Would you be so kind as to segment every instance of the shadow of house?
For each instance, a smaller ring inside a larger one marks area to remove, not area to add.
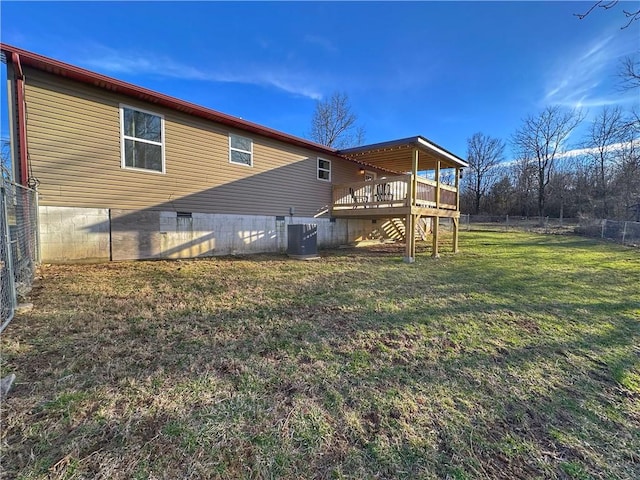
[[[303,172],[308,175],[309,167],[314,168],[316,158],[307,158],[298,162],[256,174],[191,194],[178,197],[166,189],[167,201],[145,208],[136,209],[47,206],[41,207],[43,257],[49,261],[118,260],[164,258],[185,258],[218,255],[284,251],[287,244],[287,225],[291,223],[313,223],[318,225],[318,245],[322,247],[335,246],[366,238],[378,226],[369,219],[332,219],[327,214],[331,195],[330,184],[325,195],[300,196],[299,192],[289,193],[286,185],[276,188],[282,178]],[[48,194],[42,199],[49,205],[57,203],[54,195]],[[131,190],[131,199],[135,200],[136,192]]]
[[[465,168],[465,161],[420,136],[341,151],[171,97],[10,46],[1,45],[8,62],[9,101],[16,109],[12,154],[20,166],[19,182],[39,182],[42,261],[85,261],[195,256],[282,250],[286,242],[286,222],[317,223],[319,246],[335,245],[366,237],[373,231],[376,220],[397,217],[400,212],[378,206],[375,214],[350,208],[337,212],[332,206],[342,199],[341,191],[332,187],[411,170],[413,180],[404,180],[411,199],[402,211],[408,232],[413,232],[421,216],[459,217],[457,205],[449,199],[451,188],[429,186],[436,193],[433,208],[423,209],[417,204],[426,180],[418,181],[419,166],[435,167],[438,180],[441,167]],[[407,260],[415,255],[415,235],[407,234]],[[437,255],[437,221],[434,231],[434,255]],[[379,201],[390,200],[385,192],[378,193]],[[364,187],[373,193],[373,185]],[[441,203],[449,209],[440,211]]]

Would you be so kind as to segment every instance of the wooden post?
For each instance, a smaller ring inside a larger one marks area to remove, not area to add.
[[[432,252],[432,258],[439,258],[438,246],[439,242],[439,217],[435,216],[432,220],[433,241]],[[436,209],[440,209],[440,171],[441,163],[438,159],[436,162],[435,176],[436,184],[436,193],[435,197]]]
[[[460,176],[461,170],[460,168],[456,168],[455,180],[456,196],[456,211],[460,211]]]
[[[418,183],[417,179],[418,171],[418,162],[419,152],[415,147],[412,152],[412,200],[411,205],[412,207],[417,205],[417,199],[418,191],[417,193],[418,188],[417,187]]]
[[[459,224],[459,218],[454,217],[453,220],[453,253],[458,253],[459,249],[458,248]]]
[[[405,243],[406,245],[405,256],[403,260],[406,263],[415,263],[415,225],[414,223],[415,219],[413,214],[407,214],[405,224]]]
[[[439,159],[436,163],[435,177],[436,183],[436,194],[435,198],[436,208],[437,210],[440,206],[440,163]]]
[[[460,218],[453,217],[453,253],[458,253],[459,249],[458,246],[459,230],[459,226]],[[456,167],[455,172],[455,177],[456,199],[456,212],[460,212],[460,177],[461,169]]]
[[[435,216],[432,220],[433,241],[432,252],[432,258],[439,258],[438,246],[439,232],[439,217]]]
[[[412,217],[411,228],[410,236],[411,242],[411,256],[415,261],[416,243],[416,226],[419,219],[419,215],[411,215]]]

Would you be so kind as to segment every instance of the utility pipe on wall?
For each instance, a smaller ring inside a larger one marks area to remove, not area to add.
[[[27,149],[26,132],[26,121],[24,91],[24,75],[18,53],[12,52],[12,61],[16,68],[16,79],[15,84],[17,103],[18,142],[19,148],[19,176],[18,183],[27,187],[28,181]]]

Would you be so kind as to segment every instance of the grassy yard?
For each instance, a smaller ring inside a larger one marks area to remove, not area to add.
[[[463,232],[460,253],[432,260],[425,246],[414,265],[402,264],[402,245],[325,251],[321,260],[305,263],[278,256],[41,267],[39,283],[32,293],[34,310],[15,319],[2,336],[2,376],[15,371],[18,380],[2,407],[2,478],[137,478],[270,478],[279,479],[449,478],[640,479],[640,251],[575,237],[510,233]]]

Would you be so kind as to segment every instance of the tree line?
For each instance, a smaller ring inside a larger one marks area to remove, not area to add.
[[[479,132],[467,139],[469,168],[461,186],[461,210],[468,213],[502,215],[609,218],[640,221],[640,110],[624,111],[618,106],[604,106],[587,125],[586,132],[579,141],[569,147],[568,142],[577,127],[585,122],[581,110],[568,110],[552,105],[538,114],[527,116],[509,139],[514,157],[511,161],[505,162],[506,141]],[[637,56],[628,56],[623,60],[619,74],[621,90],[634,90],[640,88],[640,63]],[[574,14],[582,21],[595,10],[611,10],[619,4],[619,0],[595,1],[586,12]],[[640,19],[640,9],[622,8],[626,20],[620,29],[625,30]]]
[[[570,110],[551,105],[535,115],[527,116],[508,140],[515,158],[509,161],[505,159],[506,141],[479,132],[467,139],[467,158],[469,165],[464,174],[461,193],[461,209],[464,213],[499,215],[606,218],[637,220],[640,213],[640,113],[634,110],[626,112],[619,107],[605,106],[586,125],[585,132],[577,142],[573,134],[578,126],[585,124],[584,115],[580,110]]]

